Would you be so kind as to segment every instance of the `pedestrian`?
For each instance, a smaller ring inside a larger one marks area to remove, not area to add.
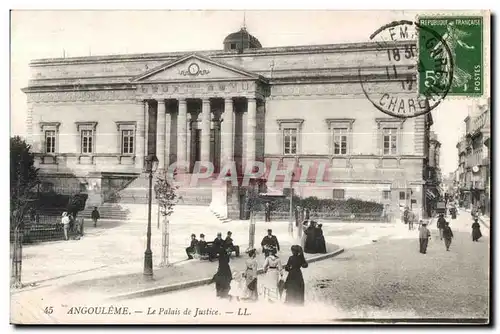
[[[243,276],[243,273],[238,271],[233,273],[233,276],[230,285],[229,299],[231,300],[234,298],[238,301],[244,297],[244,290],[245,280]]]
[[[200,238],[198,242],[197,249],[197,253],[201,256],[206,255],[207,253],[207,243],[205,240],[205,236],[202,232],[202,234],[200,234]]]
[[[409,214],[409,229],[412,230],[414,229],[414,222],[418,222],[418,218],[416,214],[412,211],[410,209]]]
[[[270,204],[271,203],[267,202],[265,204],[265,222],[270,222],[271,220],[271,209]]]
[[[302,226],[299,228],[302,228],[301,238],[300,242],[300,246],[304,249],[307,238],[306,230],[307,230],[309,226],[309,222],[310,221],[306,220],[304,222],[303,220]]]
[[[189,260],[193,259],[193,255],[197,252],[198,241],[195,234],[191,234],[191,239],[190,246],[186,247],[186,252],[188,259]]]
[[[305,208],[304,211],[305,211],[305,215],[304,220],[309,220],[310,218],[310,210],[309,208]]]
[[[326,252],[326,244],[322,228],[322,224],[318,224],[316,228],[315,234],[316,242],[316,252],[321,254],[325,254]]]
[[[301,268],[307,268],[308,264],[304,256],[304,253],[302,249],[299,245],[293,245],[291,248],[292,256],[290,256],[286,265],[285,264],[285,269],[288,273],[287,280],[286,278],[285,285],[286,292],[285,303],[288,304],[303,305],[305,297],[305,286]]]
[[[449,222],[447,222],[445,221],[443,230],[443,234],[445,246],[447,251],[449,251],[449,248],[451,244],[453,236],[453,233],[450,227],[449,226]]]
[[[409,222],[410,214],[409,207],[405,207],[403,214],[403,218],[404,224],[408,224],[409,229],[410,231],[410,226]]]
[[[61,223],[63,224],[63,228],[65,240],[69,240],[69,232],[70,222],[70,218],[67,213],[68,212],[63,212],[62,214],[62,218]]]
[[[281,250],[280,249],[279,243],[277,237],[272,234],[272,229],[268,229],[267,232],[268,234],[263,238],[261,242],[262,250],[263,252],[265,257],[269,256],[270,253],[273,249],[277,251],[277,252]]]
[[[272,249],[270,255],[266,259],[263,266],[264,274],[261,280],[261,289],[263,298],[271,302],[275,302],[279,300],[279,295],[280,297],[278,286],[279,281],[283,278],[283,269],[281,259],[279,258],[275,249]]]
[[[258,269],[258,264],[256,258],[256,249],[252,248],[247,251],[249,258],[246,262],[246,267],[244,275],[245,279],[245,299],[255,301],[258,299],[258,283],[257,279]]]
[[[302,211],[300,206],[298,204],[295,209],[295,226],[298,227],[299,225],[301,214]]]
[[[232,276],[231,270],[229,265],[230,257],[227,251],[225,249],[219,253],[218,261],[219,260],[218,270],[212,278],[212,282],[215,282],[216,292],[216,297],[221,298],[228,298]]]
[[[91,217],[94,223],[94,227],[96,227],[98,219],[100,219],[100,215],[98,209],[97,211],[97,207],[94,207],[94,208],[91,214]]]
[[[315,221],[311,221],[308,227],[304,232],[306,235],[304,250],[304,252],[309,254],[313,254],[317,253],[317,249],[316,238],[317,232],[316,223]]]
[[[420,253],[425,254],[426,254],[427,246],[428,246],[428,242],[431,236],[430,232],[427,227],[427,222],[421,220],[420,223],[419,239],[420,245]]]
[[[478,221],[478,217],[474,217],[474,222],[472,225],[472,241],[474,242],[478,242],[479,238],[483,237],[480,229],[480,225]]]
[[[440,214],[438,219],[437,222],[437,227],[439,231],[440,240],[443,240],[443,230],[445,227],[445,223],[446,221],[443,214]]]
[[[222,233],[218,231],[217,236],[214,240],[211,248],[209,251],[209,261],[212,261],[222,252],[225,241],[222,238]]]

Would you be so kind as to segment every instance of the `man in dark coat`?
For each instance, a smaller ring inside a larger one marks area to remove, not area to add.
[[[201,255],[205,255],[207,252],[207,243],[205,240],[205,236],[204,234],[200,234],[200,239],[198,242],[198,253]]]
[[[94,223],[94,227],[96,227],[98,219],[100,219],[100,215],[98,209],[97,211],[97,207],[94,207],[94,208],[91,214],[91,217]]]
[[[450,227],[449,226],[449,222],[446,222],[445,220],[443,232],[443,236],[445,244],[446,250],[449,251],[449,248],[451,244],[453,236],[453,233]]]
[[[265,204],[265,222],[270,222],[271,220],[271,209],[270,204],[271,203],[267,202]]]
[[[315,221],[311,221],[309,226],[305,231],[306,237],[304,249],[304,252],[309,254],[313,254],[317,253],[316,237],[317,231],[316,227],[316,223]]]
[[[437,222],[437,227],[439,230],[440,241],[441,240],[443,240],[443,229],[444,231],[446,221],[443,214],[440,214],[438,219]]]
[[[189,261],[191,259],[193,259],[193,254],[196,253],[197,248],[198,244],[198,241],[195,234],[192,234],[191,237],[191,242],[189,247],[186,247],[186,253],[188,257]]]
[[[210,250],[209,251],[209,260],[211,261],[219,255],[222,250],[224,246],[224,239],[222,239],[222,235],[219,231],[219,233],[217,233],[217,237],[214,239],[213,244]]]
[[[232,232],[228,230],[226,238],[224,241],[224,248],[225,248],[230,252],[234,251],[237,257],[239,256],[240,252],[239,246],[235,245],[234,245],[232,237]]]
[[[268,233],[262,240],[261,244],[265,257],[268,257],[270,253],[273,248],[279,251],[280,249],[279,243],[277,237],[272,234],[272,229],[268,229],[267,231]]]

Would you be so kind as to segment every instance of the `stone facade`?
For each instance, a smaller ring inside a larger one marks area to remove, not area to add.
[[[37,166],[55,183],[59,182],[54,176],[63,175],[78,179],[83,190],[90,191],[90,184],[100,177],[102,189],[116,183],[120,187],[129,187],[135,183],[109,180],[134,178],[141,174],[145,154],[155,153],[163,169],[176,161],[185,173],[192,173],[195,161],[208,160],[220,167],[226,162],[235,161],[241,174],[249,161],[292,163],[298,166],[324,162],[331,177],[328,184],[316,185],[313,176],[293,185],[301,196],[314,196],[332,198],[333,189],[343,189],[343,198],[353,197],[390,204],[393,210],[409,202],[417,210],[423,207],[424,163],[429,123],[427,115],[404,119],[393,118],[377,110],[364,95],[359,76],[360,68],[368,78],[364,83],[373,92],[402,96],[412,93],[401,89],[401,81],[386,78],[387,61],[385,48],[405,47],[398,44],[382,46],[373,43],[344,44],[180,53],[127,55],[35,60],[30,63],[32,77],[25,91],[28,102],[27,135],[37,153]],[[286,152],[285,145],[285,131],[293,131],[293,150]],[[401,74],[416,59],[401,59]],[[384,132],[391,129],[391,139],[384,144]],[[335,152],[334,136],[344,143]],[[226,192],[228,198],[235,197],[233,188]],[[107,200],[103,194],[96,202]],[[342,131],[341,138],[334,135]]]

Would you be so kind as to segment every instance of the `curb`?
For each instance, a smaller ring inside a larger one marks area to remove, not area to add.
[[[170,292],[197,287],[209,284],[212,280],[212,277],[205,278],[163,286],[147,289],[130,293],[119,295],[109,298],[111,300],[118,301],[137,298],[150,296]],[[344,252],[344,248],[340,248],[336,250],[336,251],[312,257],[306,261],[309,263],[313,263],[334,257]],[[258,275],[263,274],[263,267],[258,270]]]

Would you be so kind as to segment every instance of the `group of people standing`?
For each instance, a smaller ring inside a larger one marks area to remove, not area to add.
[[[215,284],[217,298],[222,298],[252,301],[256,301],[261,298],[270,302],[280,302],[283,298],[283,293],[285,292],[284,304],[304,305],[305,287],[301,269],[307,268],[308,264],[304,256],[304,252],[301,246],[295,245],[291,247],[291,255],[284,266],[281,259],[278,255],[279,245],[277,238],[272,234],[272,230],[268,230],[268,234],[263,239],[261,244],[265,258],[263,265],[263,275],[258,278],[259,266],[257,259],[257,250],[254,248],[247,250],[248,258],[245,262],[245,268],[241,271],[232,272],[229,264],[230,260],[228,249],[219,256],[219,266],[212,280]],[[285,273],[288,273],[285,280]]]
[[[301,241],[301,245],[303,248],[305,253],[312,254],[320,253],[322,254],[326,253],[326,244],[322,228],[322,224],[318,224],[314,221],[305,220],[302,225],[303,231]]]

